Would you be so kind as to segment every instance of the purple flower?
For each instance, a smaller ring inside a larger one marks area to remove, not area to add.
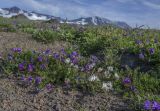
[[[131,79],[128,77],[127,77],[123,79],[123,83],[126,84],[130,84],[131,83]]]
[[[34,69],[32,64],[29,64],[28,67],[28,72],[32,72]]]
[[[42,62],[43,60],[44,59],[40,56],[37,58],[39,62]]]
[[[140,45],[141,43],[142,45],[142,41],[140,40],[136,40],[136,42],[135,40],[136,44]]]
[[[60,57],[58,53],[54,53],[53,56],[55,59],[59,59],[59,57]]]
[[[18,66],[18,68],[20,71],[24,71],[25,67],[24,68],[24,63],[20,63]]]
[[[84,72],[82,71],[85,71],[85,69],[86,68],[82,67],[81,66],[80,71]]]
[[[60,59],[61,62],[65,63],[65,59],[66,58],[62,57]]]
[[[144,54],[142,53],[140,53],[139,56],[140,59],[144,59]]]
[[[50,91],[54,88],[53,87],[51,84],[47,84],[46,87],[47,90]]]
[[[76,58],[74,58],[70,61],[74,64],[77,64],[78,63],[78,59]]]
[[[154,43],[158,43],[158,39],[155,38],[154,41]]]
[[[155,52],[154,48],[150,48],[149,51],[149,52],[152,56]]]
[[[61,50],[61,54],[64,56],[66,56],[67,55],[63,47]]]
[[[41,64],[40,67],[41,70],[45,70],[46,69],[46,65],[45,64]]]
[[[49,54],[51,50],[49,49],[48,48],[45,52],[45,54]]]
[[[32,64],[34,61],[34,60],[31,56],[30,61]]]
[[[25,76],[23,74],[21,77],[22,82],[23,81],[25,80]]]
[[[28,82],[32,82],[33,79],[32,76],[29,76],[28,78]]]
[[[154,101],[153,100],[152,107],[153,110],[158,110],[159,106],[158,102]]]
[[[96,56],[92,55],[91,54],[90,60],[92,63],[96,63],[98,60],[98,58]]]
[[[38,85],[40,84],[42,80],[41,77],[36,77],[35,80],[35,84]]]
[[[79,55],[78,54],[76,51],[74,51],[71,53],[71,57],[75,57]]]
[[[8,60],[12,60],[13,58],[14,57],[10,54],[8,54]]]
[[[132,91],[136,91],[136,87],[135,86],[131,86],[130,88]]]
[[[94,68],[95,64],[96,63],[90,63],[92,64],[88,64],[85,66],[85,70],[89,71]]]
[[[160,109],[160,104],[159,102],[158,109],[159,111]]]
[[[144,109],[146,110],[150,110],[151,108],[152,103],[148,100],[147,99],[144,103]]]
[[[23,50],[20,48],[12,48],[12,51],[16,52],[20,52],[19,53]]]

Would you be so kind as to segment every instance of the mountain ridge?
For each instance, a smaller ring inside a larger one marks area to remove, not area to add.
[[[14,6],[10,8],[0,8],[0,16],[9,18],[19,15],[23,15],[27,17],[28,19],[33,20],[45,20],[56,19],[61,23],[75,24],[84,25],[114,25],[118,27],[125,28],[131,28],[127,23],[120,21],[113,21],[106,18],[98,17],[99,16],[87,17],[83,17],[71,20],[67,20],[60,18],[62,17],[57,17],[50,15],[38,13],[34,11],[29,11],[23,10],[15,6]]]

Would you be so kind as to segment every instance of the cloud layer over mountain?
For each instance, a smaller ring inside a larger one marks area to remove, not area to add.
[[[160,0],[1,0],[0,5],[0,7],[6,7],[17,6],[23,9],[28,10],[35,10],[36,12],[45,13],[50,15],[59,16],[63,18],[74,19],[80,17],[94,16],[98,16],[106,18],[117,21],[124,21],[128,23],[130,25],[135,26],[135,24],[143,25],[147,25],[151,27],[156,27],[160,28],[160,21],[159,23],[160,17]]]

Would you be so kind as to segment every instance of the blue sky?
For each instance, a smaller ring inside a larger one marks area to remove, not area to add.
[[[149,27],[156,28],[160,28],[160,0],[1,0],[0,3],[0,7],[6,7],[17,6],[21,8],[26,10],[35,11],[56,16],[59,16],[63,18],[74,19],[74,18],[92,16],[98,16],[107,18],[111,20],[120,21],[124,21],[130,25],[135,26],[136,24],[141,25],[148,25]]]

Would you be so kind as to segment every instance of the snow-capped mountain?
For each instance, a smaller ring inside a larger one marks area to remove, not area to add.
[[[130,26],[124,22],[116,21],[112,21],[105,18],[100,17],[96,16],[92,17],[82,17],[77,19],[71,20],[65,20],[59,17],[51,16],[52,15],[43,14],[31,11],[26,11],[21,9],[17,7],[13,7],[9,8],[0,8],[0,16],[9,18],[19,15],[23,16],[21,15],[23,15],[27,18],[31,20],[44,20],[57,19],[60,23],[64,23],[64,22],[69,24],[73,24],[88,25],[105,25],[110,24],[123,28],[130,28]]]
[[[117,26],[123,28],[130,28],[130,26],[124,22],[116,21],[112,21],[108,19],[96,16],[92,17],[85,17],[87,18],[84,17],[72,20],[68,20],[67,23],[74,24],[76,24],[89,25],[87,24],[92,25],[105,25],[109,24]]]
[[[47,15],[34,12],[30,11],[32,12],[23,10],[19,9],[21,8],[16,7],[12,7],[10,8],[0,8],[0,16],[6,17],[9,18],[14,16],[19,15],[21,14],[22,16],[22,14],[28,18],[28,19],[33,20],[47,20],[52,19],[55,17],[53,16]]]

